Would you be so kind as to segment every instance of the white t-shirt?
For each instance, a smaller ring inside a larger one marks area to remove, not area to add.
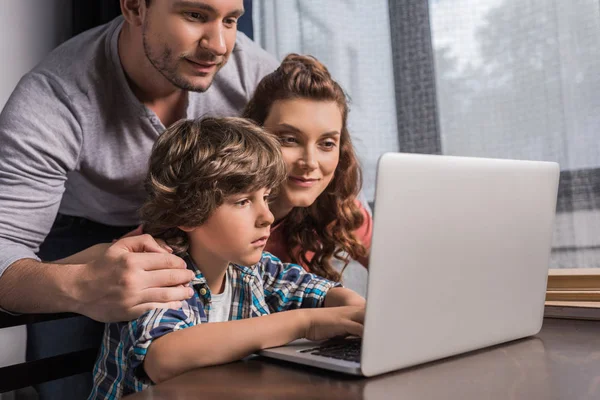
[[[211,308],[209,312],[208,318],[208,322],[224,322],[229,320],[229,316],[230,312],[232,297],[231,292],[231,283],[229,277],[229,273],[226,271],[225,278],[224,291],[220,294],[211,294]]]

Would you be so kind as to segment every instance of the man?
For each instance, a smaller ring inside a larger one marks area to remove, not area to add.
[[[177,307],[193,293],[186,284],[194,277],[183,262],[148,236],[136,236],[117,241],[92,262],[59,264],[51,262],[101,242],[110,242],[138,225],[137,210],[144,199],[143,179],[152,145],[164,128],[183,117],[238,115],[259,80],[278,66],[277,61],[243,35],[237,35],[237,21],[243,12],[243,0],[120,0],[122,16],[105,25],[83,33],[55,49],[45,60],[21,80],[0,115],[0,298],[0,308],[17,313],[75,312],[101,322],[130,320],[153,308]],[[32,325],[28,332],[28,359],[44,357],[85,346],[98,346],[101,330],[87,318]],[[85,381],[72,377],[65,381],[69,386],[47,385],[40,392],[42,398],[79,398],[88,394],[90,381],[89,375]]]

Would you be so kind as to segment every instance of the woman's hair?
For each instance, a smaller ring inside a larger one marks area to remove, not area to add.
[[[294,262],[306,264],[312,272],[332,280],[340,281],[342,275],[333,267],[331,262],[334,257],[347,263],[350,257],[356,259],[366,254],[366,249],[354,235],[354,231],[363,224],[364,218],[355,201],[362,185],[362,176],[347,127],[348,106],[346,96],[339,84],[333,80],[326,67],[313,57],[294,54],[289,54],[283,61],[277,70],[262,79],[242,115],[263,126],[275,101],[294,99],[305,99],[319,101],[334,101],[338,106],[343,119],[340,140],[340,158],[332,181],[311,206],[294,208],[285,218],[284,234],[289,256]],[[314,252],[314,256],[309,260],[307,256],[308,251]]]
[[[198,226],[203,224],[215,209],[221,205],[228,196],[255,191],[264,188],[277,188],[286,177],[286,171],[278,142],[261,128],[250,121],[240,118],[206,118],[193,120],[181,120],[169,127],[158,139],[153,146],[145,185],[148,196],[140,211],[144,232],[164,240],[178,254],[186,252],[188,247],[187,235],[178,226]]]

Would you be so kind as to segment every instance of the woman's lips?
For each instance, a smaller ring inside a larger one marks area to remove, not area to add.
[[[307,188],[314,186],[319,180],[315,179],[299,178],[297,177],[289,176],[288,179],[291,183],[297,186]]]

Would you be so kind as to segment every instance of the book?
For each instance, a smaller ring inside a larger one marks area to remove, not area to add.
[[[571,291],[587,290],[596,291],[600,291],[600,268],[571,268],[567,269],[549,269],[548,281],[547,286],[547,290],[552,291],[566,290]]]
[[[600,301],[600,290],[546,290],[546,301],[576,301],[589,302]]]
[[[553,301],[546,301],[545,305],[544,316],[546,318],[576,319],[591,320],[600,320],[600,302],[575,302]]]

